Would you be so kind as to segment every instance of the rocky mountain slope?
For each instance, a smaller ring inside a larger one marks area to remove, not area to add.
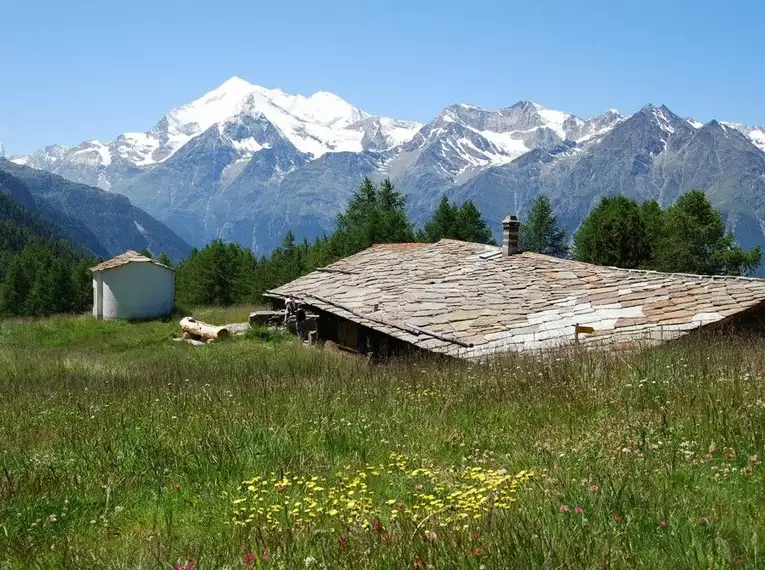
[[[765,202],[761,199],[765,174],[765,128],[713,121],[705,124],[680,117],[665,107],[648,105],[629,117],[611,109],[587,120],[524,100],[501,110],[487,110],[466,104],[450,105],[425,125],[369,115],[330,93],[320,92],[308,97],[263,88],[234,77],[197,100],[171,111],[147,133],[127,133],[108,143],[91,141],[74,148],[52,146],[13,161],[58,173],[67,178],[122,193],[196,246],[220,236],[266,252],[278,244],[289,228],[301,239],[328,231],[364,175],[378,180],[388,175],[407,195],[411,216],[420,223],[428,217],[442,195],[474,200],[496,229],[505,212],[523,213],[537,193],[551,195],[555,209],[571,231],[603,194],[623,193],[640,198],[656,198],[665,206],[685,189],[696,187],[706,190],[745,244],[762,243],[765,224]]]
[[[67,180],[59,176],[13,163],[0,157],[0,183],[2,190],[58,228],[61,234],[73,242],[89,250],[96,255],[106,257],[121,253],[129,249],[139,250],[145,248],[157,254],[165,251],[173,259],[183,259],[189,252],[191,247],[167,227],[142,210],[134,206],[123,196]]]
[[[27,212],[30,219],[40,219],[42,224],[46,224],[49,228],[49,233],[55,233],[72,244],[80,247],[96,256],[107,257],[109,253],[99,242],[95,235],[81,222],[57,210],[45,201],[35,199],[25,183],[17,177],[0,169],[0,194],[7,196]],[[39,231],[34,231],[35,235],[39,235]],[[37,225],[29,223],[30,227]]]
[[[763,242],[763,222],[765,214],[765,154],[741,131],[716,121],[702,125],[689,123],[663,106],[646,105],[637,113],[621,122],[602,137],[584,144],[566,142],[550,149],[537,149],[508,164],[487,170],[464,184],[451,188],[447,194],[457,200],[472,199],[496,226],[503,211],[515,211],[523,217],[524,210],[536,194],[550,195],[566,227],[573,230],[601,196],[611,194],[624,194],[640,200],[654,198],[664,205],[670,204],[682,192],[690,188],[703,188],[714,204],[725,212],[730,227],[736,231],[739,241],[748,246]]]
[[[39,213],[35,208],[24,204],[14,198],[14,193],[9,191],[6,185],[8,181],[0,175],[0,235],[0,281],[3,279],[3,271],[6,270],[12,256],[33,240],[39,240],[53,245],[55,251],[60,252],[74,253],[75,257],[84,257],[103,256],[104,252],[96,252],[89,248],[85,247],[78,241],[71,239],[63,228]]]

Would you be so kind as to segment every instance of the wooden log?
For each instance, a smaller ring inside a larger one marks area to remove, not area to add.
[[[193,337],[209,340],[224,340],[230,338],[231,334],[226,327],[211,325],[195,319],[191,317],[185,317],[180,322],[181,330]]]

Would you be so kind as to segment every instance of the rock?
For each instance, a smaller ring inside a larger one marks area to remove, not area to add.
[[[225,328],[233,335],[241,335],[246,333],[246,331],[250,329],[250,323],[233,323],[225,325]]]
[[[185,342],[195,346],[199,346],[206,345],[207,343],[185,336],[183,337],[175,338],[171,339],[175,342]]]
[[[272,324],[276,321],[280,322],[283,320],[284,312],[283,310],[275,311],[258,311],[254,312],[249,315],[249,326],[267,325]]]

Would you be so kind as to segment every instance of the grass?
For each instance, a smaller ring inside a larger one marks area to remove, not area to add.
[[[765,351],[757,339],[701,339],[637,353],[559,355],[535,360],[516,358],[485,365],[410,360],[377,367],[264,334],[198,347],[171,341],[177,322],[103,323],[84,316],[1,323],[0,329],[0,569],[54,568],[101,569],[224,568],[765,568],[765,471]],[[196,311],[198,318],[220,323],[242,320],[248,308]]]

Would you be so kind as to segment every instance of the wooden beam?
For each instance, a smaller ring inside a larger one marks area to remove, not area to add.
[[[364,313],[360,313],[351,308],[314,295],[307,295],[307,297],[311,297],[319,301],[347,312],[359,318],[389,327],[404,331],[415,336],[425,335],[452,344],[456,344],[468,348],[474,347],[472,343],[469,343],[417,327],[392,323]]]
[[[355,275],[358,273],[354,272],[345,270],[337,268],[323,267],[321,268],[317,268],[316,271],[320,272],[331,273],[335,273],[351,275]]]

